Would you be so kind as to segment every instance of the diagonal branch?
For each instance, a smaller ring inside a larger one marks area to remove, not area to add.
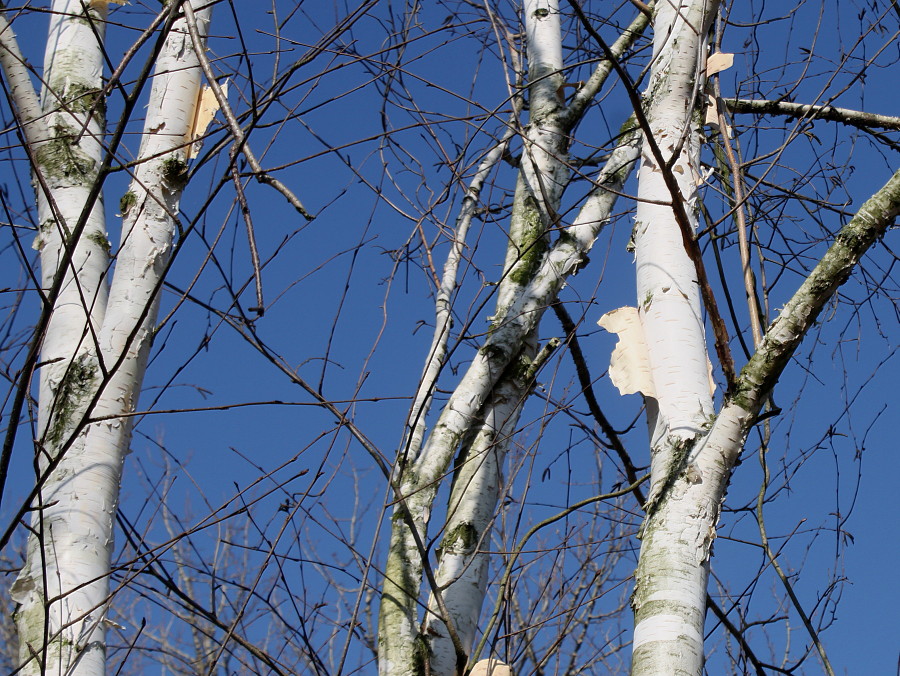
[[[34,150],[38,147],[39,143],[47,138],[47,128],[39,100],[31,79],[31,72],[20,50],[16,35],[4,14],[5,6],[0,2],[0,65],[6,77],[9,95],[13,104],[14,111],[19,120],[20,128],[24,131],[28,145]]]
[[[634,494],[641,506],[645,503],[645,498],[637,481],[637,471],[617,432],[602,411],[594,393],[587,364],[576,335],[576,326],[564,305],[557,300],[552,307],[566,334],[566,342],[573,360],[585,400],[592,415],[605,434],[609,445],[615,450],[621,461],[628,482],[635,486]]]
[[[263,169],[251,149],[244,133],[232,110],[225,94],[217,81],[208,57],[201,47],[201,41],[193,9],[187,2],[184,7],[187,28],[193,42],[200,56],[200,63],[208,83],[224,115],[229,128],[237,144],[246,158],[258,182],[270,185],[283,195],[292,206],[308,221],[313,220],[314,216],[307,211],[297,196],[279,180],[271,175]]]

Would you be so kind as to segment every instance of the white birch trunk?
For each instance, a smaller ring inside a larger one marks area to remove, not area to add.
[[[94,313],[92,334],[84,340],[84,300],[68,300],[72,305],[69,333],[54,334],[48,344],[71,364],[62,382],[78,377],[78,387],[69,386],[63,399],[60,386],[49,377],[40,404],[56,409],[41,419],[52,426],[45,436],[51,458],[62,450],[65,454],[42,488],[43,508],[35,513],[26,564],[12,588],[18,605],[17,618],[23,674],[60,673],[92,676],[105,673],[106,647],[105,631],[114,522],[123,461],[130,439],[130,419],[119,417],[133,411],[141,385],[158,304],[158,294],[171,250],[173,226],[186,176],[186,145],[200,88],[200,65],[182,20],[176,22],[157,60],[138,165],[122,206],[124,222],[115,275],[107,308],[102,273],[99,278],[104,304]],[[79,193],[64,185],[49,194],[58,204],[71,198],[74,211]],[[90,253],[70,286],[84,290],[95,278],[82,282],[83,269],[90,269]],[[103,419],[70,438],[86,416]],[[44,279],[52,278],[54,259],[44,257]],[[208,23],[209,9],[196,12],[204,35]],[[51,322],[48,339],[63,323]],[[57,239],[48,238],[44,251]],[[98,326],[101,308],[107,311]],[[78,333],[71,333],[71,326],[81,327]],[[59,47],[52,58],[60,61]]]
[[[442,590],[443,600],[464,647],[469,650],[477,633],[477,624],[486,592],[490,543],[490,531],[503,486],[502,471],[511,436],[516,429],[522,405],[530,387],[534,349],[526,349],[510,366],[493,391],[492,399],[485,412],[482,427],[463,453],[451,493],[436,579]],[[607,222],[627,177],[638,158],[640,136],[633,128],[628,130],[597,179],[598,187],[591,193],[568,232],[591,230]],[[425,637],[431,653],[431,671],[436,675],[454,674],[455,653],[439,609],[432,594],[425,622]],[[513,283],[507,274],[501,287]]]
[[[402,456],[394,475],[399,479],[397,505],[394,515],[379,620],[379,673],[385,676],[420,674],[434,652],[430,644],[435,636],[418,634],[419,594],[424,567],[418,543],[426,542],[427,525],[437,488],[459,446],[473,431],[497,384],[536,327],[546,308],[557,296],[568,276],[580,268],[606,219],[615,194],[598,189],[591,197],[584,217],[571,226],[550,246],[547,235],[549,226],[559,226],[557,214],[561,192],[568,178],[567,157],[567,134],[578,117],[570,115],[561,97],[563,80],[558,3],[554,0],[528,0],[525,4],[525,19],[528,36],[530,115],[511,222],[511,237],[503,282],[498,290],[497,309],[488,337],[440,415],[424,447],[418,455]],[[636,154],[638,135],[629,130],[600,183],[621,187]],[[451,618],[451,627],[477,616],[484,590],[459,603],[459,618]],[[448,648],[450,626],[436,638],[443,643],[441,659],[455,668],[458,656],[455,645]],[[616,50],[625,50],[639,33],[639,29],[617,41]],[[591,86],[599,89],[603,77],[596,77]],[[464,627],[463,632],[469,636],[475,628]],[[578,111],[584,111],[584,101],[579,102]],[[460,640],[462,652],[470,648]],[[608,73],[608,66],[597,69]],[[432,605],[439,607],[435,595]]]
[[[42,345],[37,450],[41,473],[69,442],[72,431],[84,414],[96,387],[96,337],[106,309],[108,253],[102,197],[98,194],[90,203],[102,157],[102,140],[105,112],[100,94],[103,83],[103,44],[106,14],[105,4],[87,6],[76,0],[54,0],[51,11],[40,104],[48,132],[29,148],[33,158],[39,229],[35,244],[41,255],[42,285],[47,292],[58,274],[64,277]],[[79,592],[68,594],[75,585],[69,575],[84,583],[93,580],[97,573],[96,560],[68,561],[70,546],[65,536],[57,541],[54,521],[42,519],[42,506],[56,500],[57,489],[49,483],[42,490],[31,519],[35,533],[29,538],[26,564],[12,588],[12,597],[19,605],[16,614],[23,674],[68,673],[73,662],[94,671],[104,660],[103,648],[90,638],[99,621],[96,605]],[[56,485],[72,474],[72,469],[61,465],[54,473]],[[73,520],[89,519],[90,504],[66,517]],[[71,250],[71,264],[60,270],[67,248]],[[27,92],[27,85],[21,79],[16,86]],[[42,566],[42,558],[46,558],[46,573]]]
[[[680,8],[668,3],[659,3],[654,20],[654,50],[653,65],[645,99],[645,114],[663,158],[668,162],[675,151],[679,153],[671,168],[680,188],[680,196],[673,198],[648,143],[644,143],[639,173],[638,202],[633,235],[636,259],[638,304],[649,355],[655,403],[650,421],[651,447],[655,449],[671,434],[681,440],[694,436],[713,411],[703,313],[695,267],[685,249],[682,233],[672,208],[642,200],[662,202],[682,199],[692,230],[696,230],[696,196],[700,145],[699,130],[692,120],[698,98],[698,63],[705,63],[705,32],[711,8],[705,0],[693,0],[693,4],[683,3]],[[655,468],[653,482],[666,472]]]
[[[715,0],[686,0],[679,3],[657,3],[653,20],[654,38],[653,62],[644,102],[646,118],[663,159],[671,168],[660,167],[647,142],[643,149],[634,237],[637,271],[638,305],[648,352],[653,392],[645,392],[651,438],[651,486],[632,603],[635,615],[632,674],[701,674],[703,662],[703,626],[706,606],[707,544],[711,541],[709,505],[700,510],[672,488],[672,477],[683,472],[689,482],[698,478],[694,455],[689,455],[695,441],[708,426],[714,413],[700,293],[695,267],[686,250],[682,230],[672,208],[639,200],[682,201],[692,232],[696,229],[696,199],[700,138],[696,120],[706,60],[706,34],[716,6]],[[681,194],[672,195],[662,172],[672,171]]]
[[[57,0],[53,1],[46,52],[41,104],[48,130],[48,138],[33,149],[39,230],[34,246],[40,251],[42,286],[47,292],[58,274],[65,275],[42,345],[41,360],[48,364],[41,368],[38,437],[44,445],[43,462],[54,456],[57,448],[67,437],[72,425],[84,414],[84,396],[95,385],[96,336],[106,311],[109,243],[107,239],[102,195],[89,202],[98,180],[105,123],[105,103],[101,97],[104,59],[102,39],[105,29],[106,3],[83,3],[79,0]],[[67,247],[74,249],[70,265],[60,271],[60,264]],[[80,220],[86,221],[82,232],[75,232]]]
[[[495,387],[491,403],[486,408],[483,424],[461,455],[449,501],[448,516],[438,555],[439,564],[435,578],[442,591],[443,601],[464,648],[469,650],[474,640],[488,581],[490,538],[491,528],[503,486],[502,470],[510,441],[517,424],[523,401],[528,391],[527,364],[523,354],[512,368],[520,371],[505,378]],[[430,654],[431,673],[437,676],[449,676],[456,673],[456,654],[440,609],[432,593],[425,622],[425,635]]]
[[[690,462],[670,479],[666,494],[647,516],[635,595],[634,675],[699,674],[703,671],[702,624],[706,598],[707,564],[728,482],[749,433],[769,393],[823,307],[847,278],[866,250],[884,233],[900,212],[900,171],[874,196],[866,202],[852,220],[838,234],[833,245],[767,330],[762,342],[740,374],[731,395],[727,397],[709,430],[686,447]]]
[[[418,634],[418,597],[424,568],[417,540],[423,543],[437,486],[458,447],[476,420],[496,383],[535,326],[541,312],[520,314],[514,302],[517,289],[525,289],[545,259],[547,229],[553,217],[567,176],[565,137],[557,118],[563,103],[558,93],[562,84],[562,64],[558,9],[556,0],[525,0],[529,68],[530,116],[514,213],[505,276],[509,281],[501,285],[491,334],[444,409],[421,453],[397,469],[401,504],[395,509],[379,622],[379,672],[384,676],[410,675],[420,672],[425,661],[430,661],[429,638]],[[456,648],[450,646],[452,673],[456,672]],[[409,519],[418,533],[410,531]]]

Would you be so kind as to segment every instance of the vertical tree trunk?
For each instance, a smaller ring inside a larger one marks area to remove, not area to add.
[[[65,447],[72,446],[71,434],[83,416],[100,380],[97,373],[96,338],[106,310],[108,251],[102,197],[96,192],[104,132],[103,69],[103,40],[106,16],[105,2],[88,5],[77,0],[55,0],[52,5],[40,105],[46,120],[47,136],[29,148],[33,156],[39,230],[34,246],[40,251],[42,286],[47,292],[58,274],[64,277],[42,345],[40,379],[36,469],[40,475]],[[69,673],[76,661],[83,673],[102,673],[105,651],[95,636],[102,636],[101,608],[107,594],[104,576],[108,568],[108,543],[93,535],[96,522],[110,521],[109,505],[93,504],[93,495],[85,495],[77,509],[60,495],[68,489],[79,468],[68,461],[75,453],[63,459],[37,498],[27,550],[26,564],[12,588],[12,597],[19,605],[16,615],[23,674]],[[72,250],[71,264],[60,270],[67,247]],[[70,527],[77,524],[82,532],[72,538]]]
[[[706,606],[707,556],[712,536],[705,520],[672,489],[673,478],[682,474],[701,482],[693,453],[695,442],[710,423],[714,413],[702,309],[696,271],[686,250],[682,230],[672,208],[639,200],[681,201],[688,216],[692,237],[696,226],[696,199],[700,146],[698,116],[706,58],[706,36],[717,3],[704,0],[689,0],[679,3],[657,3],[653,20],[654,38],[653,62],[644,101],[645,113],[656,144],[669,167],[660,167],[648,142],[644,144],[638,189],[639,199],[634,230],[637,272],[638,306],[648,351],[653,392],[645,392],[651,438],[651,486],[632,603],[635,615],[632,674],[701,674],[703,663],[703,626]],[[678,183],[680,194],[672,195],[662,172],[672,172]]]
[[[900,171],[863,205],[851,221],[841,229],[827,253],[768,328],[758,348],[741,371],[735,386],[703,433],[685,445],[688,457],[681,470],[670,475],[665,492],[647,511],[635,596],[635,621],[633,674],[701,674],[703,668],[702,623],[706,597],[707,563],[726,489],[746,438],[758,418],[761,407],[817,316],[877,238],[882,236],[900,212]]]
[[[427,661],[430,673],[442,676],[457,673],[470,646],[485,591],[486,562],[477,549],[488,544],[488,530],[497,501],[506,435],[516,428],[520,403],[527,392],[528,378],[521,379],[533,354],[527,346],[535,341],[535,330],[546,308],[554,301],[569,275],[578,270],[610,214],[615,198],[636,159],[639,136],[631,127],[625,131],[579,218],[551,243],[549,229],[562,227],[557,212],[562,191],[570,176],[567,161],[568,132],[584,111],[589,96],[576,97],[568,108],[562,97],[564,79],[558,2],[554,0],[525,0],[524,13],[527,36],[529,116],[510,226],[510,241],[490,334],[442,411],[424,447],[416,456],[401,454],[395,473],[398,504],[394,514],[379,617],[379,673],[383,676],[410,676],[424,672]],[[422,634],[418,631],[419,597],[425,566],[421,545],[427,541],[427,527],[438,486],[460,445],[463,449],[451,497],[440,562]],[[613,46],[618,55],[628,48],[645,25],[640,19]],[[600,64],[585,90],[597,91],[610,71],[609,64]]]
[[[90,206],[88,195],[96,186],[102,128],[101,65],[102,48],[90,26],[102,28],[105,3],[94,3],[83,11],[81,2],[56,3],[50,32],[44,110],[67,110],[53,114],[53,137],[37,149],[38,201],[43,224],[38,244],[42,252],[43,284],[48,287],[56,273],[63,246],[77,247],[44,342],[42,360],[61,360],[42,369],[40,409],[41,469],[58,462],[41,489],[32,522],[25,566],[13,586],[23,674],[62,673],[94,676],[105,673],[106,625],[114,518],[118,500],[122,466],[130,438],[131,420],[120,416],[134,411],[150,346],[161,284],[171,254],[173,227],[187,174],[186,152],[200,89],[200,63],[182,19],[175,22],[157,59],[139,158],[128,193],[120,201],[124,224],[109,301],[106,294],[107,250],[100,199]],[[85,232],[73,243],[72,229],[83,209],[92,207]],[[196,12],[204,36],[210,9]],[[89,130],[81,136],[75,129],[81,124]],[[102,419],[85,427],[86,418]]]
[[[442,590],[444,602],[464,646],[468,649],[476,634],[478,619],[486,592],[491,528],[503,487],[502,472],[511,438],[517,426],[521,410],[540,364],[534,361],[542,356],[536,354],[536,338],[533,334],[494,388],[481,425],[464,444],[455,473],[437,571],[435,577]],[[590,195],[572,225],[565,229],[576,242],[608,220],[626,179],[637,160],[640,136],[633,128],[625,133],[597,180],[598,187]],[[433,594],[425,621],[427,641],[432,655],[431,666],[433,674],[453,674],[455,654]],[[512,275],[507,274],[498,293],[502,299],[505,285],[512,284]]]

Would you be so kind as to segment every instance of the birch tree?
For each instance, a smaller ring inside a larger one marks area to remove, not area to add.
[[[700,183],[699,127],[709,103],[703,95],[706,71],[713,62],[704,43],[718,5],[704,1],[695,3],[658,3],[653,13],[654,53],[644,104],[646,136],[639,179],[638,200],[634,233],[640,325],[649,369],[648,379],[623,391],[641,391],[647,403],[651,461],[650,491],[641,533],[642,543],[632,602],[635,617],[631,674],[702,673],[704,662],[704,627],[709,559],[725,492],[746,438],[784,367],[823,307],[866,251],[900,213],[897,173],[837,235],[834,244],[761,337],[752,276],[747,273],[747,257],[742,259],[756,351],[736,379],[728,344],[696,243],[697,187]],[[717,330],[716,345],[728,389],[720,409],[714,413],[700,298],[706,301],[706,313]],[[827,672],[832,669],[816,636],[812,636]],[[671,198],[672,208],[658,206]]]
[[[714,416],[700,289],[702,263],[693,249],[697,223],[696,193],[700,176],[698,107],[704,106],[705,39],[717,6],[706,1],[689,4],[657,3],[653,21],[654,50],[644,107],[648,132],[642,155],[634,230],[639,324],[644,336],[650,376],[640,387],[647,403],[651,466],[650,488],[632,606],[635,610],[632,673],[699,673],[703,662],[703,630],[706,601],[706,542],[715,531],[715,518],[685,532],[699,517],[694,511],[681,512],[681,486],[672,485],[674,475],[689,485],[705,483],[697,473],[692,443]],[[658,518],[666,518],[670,531],[656,525]],[[671,200],[671,209],[660,205]]]
[[[156,319],[159,293],[172,247],[179,202],[184,187],[201,79],[198,51],[202,51],[211,9],[198,7],[195,19],[201,42],[193,42],[177,3],[170,4],[158,17],[163,38],[157,54],[143,136],[129,189],[121,199],[123,225],[109,292],[110,259],[101,189],[119,138],[109,139],[105,128],[105,97],[109,89],[104,73],[107,3],[61,0],[53,3],[39,102],[11,30],[4,31],[4,68],[13,88],[15,106],[32,161],[40,227],[35,247],[40,251],[45,327],[42,337],[36,468],[39,472],[26,563],[12,587],[18,629],[20,673],[105,674],[106,609],[110,595],[109,574],[122,465],[130,440],[129,414],[135,409]],[[86,425],[88,417],[100,420]]]
[[[400,449],[395,475],[397,505],[394,518],[379,619],[379,669],[382,674],[419,674],[427,662],[434,673],[449,674],[464,671],[485,592],[487,564],[484,552],[502,483],[501,474],[506,444],[537,368],[555,346],[551,341],[540,353],[535,344],[535,329],[545,309],[553,302],[567,277],[579,268],[608,217],[635,157],[635,133],[627,130],[597,181],[598,187],[571,226],[562,228],[558,215],[561,193],[567,181],[567,133],[579,119],[590,94],[585,92],[567,107],[561,93],[564,82],[558,5],[554,2],[526,2],[524,8],[528,66],[529,118],[524,127],[523,151],[511,216],[509,242],[503,276],[497,288],[497,307],[488,337],[440,415],[426,444],[420,449],[408,444]],[[438,482],[461,447],[436,572],[428,571],[431,596],[422,634],[417,629],[419,585],[427,564],[424,542]],[[597,91],[611,71],[608,64],[597,67],[585,89]],[[620,55],[644,26],[640,18],[615,47]],[[488,155],[478,174],[488,170],[503,149],[502,145]],[[446,340],[446,326],[439,323],[437,341]],[[413,409],[412,425],[424,414],[420,409]],[[433,350],[430,359],[441,359],[445,350]],[[434,386],[426,379],[420,386],[428,391]],[[455,262],[452,257],[447,268],[452,276]],[[457,225],[467,226],[465,211]],[[426,377],[438,369],[426,365]]]
[[[497,310],[487,340],[438,417],[430,437],[420,449],[422,407],[413,407],[414,433],[399,453],[393,483],[395,507],[379,624],[381,674],[464,673],[480,658],[484,639],[471,649],[486,587],[486,553],[507,444],[535,374],[552,342],[538,354],[533,333],[543,310],[555,300],[559,285],[535,297],[548,271],[559,282],[578,265],[559,264],[558,253],[575,238],[585,256],[600,228],[578,235],[580,226],[605,223],[633,160],[622,156],[643,131],[633,242],[636,260],[638,310],[620,309],[601,318],[601,325],[622,334],[622,354],[610,373],[622,393],[643,393],[650,436],[650,485],[632,603],[635,615],[632,674],[702,673],[709,559],[726,488],[745,440],[782,369],[818,313],[865,251],[891,225],[899,207],[893,178],[844,229],[821,263],[763,335],[748,256],[741,258],[756,351],[737,377],[728,337],[697,241],[703,124],[710,116],[730,144],[718,100],[708,93],[707,72],[715,73],[726,55],[710,53],[708,39],[719,5],[705,1],[690,3],[659,3],[647,8],[626,33],[631,38],[652,14],[653,50],[646,92],[616,150],[574,223],[567,228],[559,215],[561,187],[568,183],[569,159],[564,138],[579,113],[580,98],[596,92],[582,82],[569,109],[561,98],[565,87],[557,3],[523,3],[527,55],[528,122],[523,124],[523,149],[509,229],[510,246],[497,292]],[[427,561],[428,526],[438,485],[457,451],[447,512],[433,571]],[[725,397],[717,411],[714,401],[713,367],[707,355],[705,318],[712,323],[719,366],[725,381]],[[622,55],[620,43],[607,48],[576,2],[570,6],[608,58],[605,75]],[[434,361],[444,357],[439,338],[449,330],[440,320],[421,388],[433,388]],[[422,579],[431,590],[420,626],[418,603]],[[636,104],[635,86],[621,65],[617,71]],[[739,182],[732,188],[736,211],[744,209]],[[811,635],[826,669],[831,669],[816,635]],[[852,235],[863,221],[871,224],[867,235]],[[852,253],[843,243],[848,237],[859,243]],[[525,326],[514,334],[507,331],[518,322]],[[608,200],[596,209],[605,187]],[[617,171],[622,181],[608,183]]]

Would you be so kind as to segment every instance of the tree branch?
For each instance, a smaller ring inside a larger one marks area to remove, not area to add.
[[[841,123],[863,129],[876,128],[891,130],[900,130],[900,117],[877,114],[826,105],[811,105],[779,100],[757,100],[727,98],[722,99],[730,113],[737,114],[747,114],[780,115],[789,117],[827,120]]]
[[[236,142],[254,173],[255,178],[261,183],[270,185],[283,195],[292,206],[308,221],[313,220],[314,216],[307,211],[297,196],[279,180],[272,176],[262,168],[248,144],[246,137],[229,104],[226,96],[216,80],[209,60],[202,47],[193,10],[188,2],[184,6],[186,22],[191,39],[200,56],[200,62],[205,76],[225,117],[229,128]]]

